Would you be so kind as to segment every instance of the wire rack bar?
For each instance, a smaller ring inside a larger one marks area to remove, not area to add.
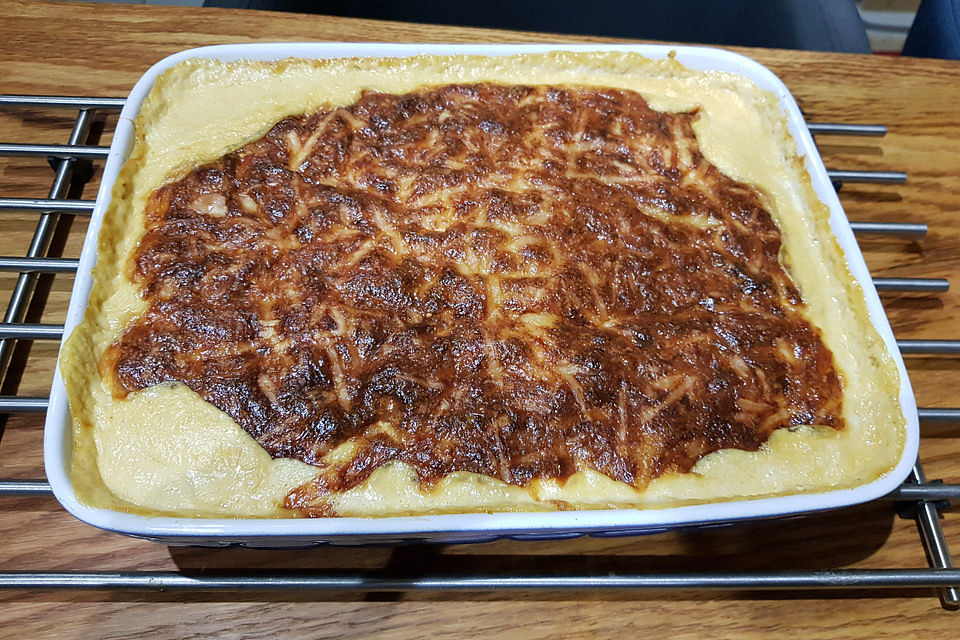
[[[946,484],[929,483],[921,485],[913,484],[905,484],[882,499],[897,501],[960,501],[960,485],[954,484]],[[0,496],[11,497],[15,496],[46,495],[52,493],[49,483],[45,480],[0,480]]]
[[[0,143],[0,156],[47,156],[64,159],[93,158],[105,158],[109,152],[109,147],[84,145],[78,143],[62,144],[32,144],[10,143]]]
[[[960,501],[960,484],[941,484],[933,483],[919,484],[905,483],[896,490],[887,496],[886,499],[900,501]]]
[[[32,271],[56,273],[63,273],[75,271],[78,265],[78,260],[55,258],[36,258],[0,257],[0,271]],[[873,281],[878,291],[927,292],[945,292],[949,290],[949,281],[945,279],[925,278],[874,278]]]
[[[906,173],[894,171],[865,171],[843,170],[827,170],[827,174],[831,181],[836,182],[882,183],[895,184],[900,184],[905,183],[907,178]]]
[[[8,95],[0,95],[0,106],[39,107],[56,107],[78,109],[94,109],[104,111],[118,110],[122,108],[125,102],[125,98],[101,97],[64,96],[18,95],[6,94]]]
[[[19,95],[7,94],[0,96],[0,106],[32,106],[106,110],[119,110],[125,105],[125,98],[115,97],[58,96],[38,95]],[[811,133],[818,134],[881,137],[887,134],[887,126],[877,124],[817,123],[807,123],[807,128]]]
[[[107,156],[110,148],[105,146],[42,144],[0,143],[0,155],[13,156],[49,156],[61,158],[101,158]],[[873,171],[827,170],[828,177],[835,182],[894,183],[902,183],[906,181],[906,174],[902,172]]]
[[[0,397],[0,414],[5,413],[9,414],[16,413],[22,413],[45,412],[49,404],[49,397],[11,396],[5,395]]]
[[[118,110],[122,108],[125,102],[125,98],[113,97],[53,96],[29,95],[0,95],[0,106],[60,107],[67,108],[107,110]],[[807,123],[807,128],[811,133],[818,134],[881,137],[887,134],[887,129],[886,125],[866,124],[824,123]]]
[[[47,257],[39,258],[32,258],[16,256],[2,256],[0,260],[0,272],[19,272],[24,273],[28,272],[49,273],[74,273],[78,270],[79,259],[51,258]]]
[[[62,337],[64,329],[63,325],[18,323],[12,324],[0,323],[0,339],[52,340],[58,340]]]
[[[949,355],[956,354],[960,354],[960,340],[897,340],[898,349],[904,354],[944,354]]]
[[[18,323],[22,321],[38,277],[36,272],[20,274],[10,297],[3,322],[8,323]],[[53,236],[59,216],[55,213],[43,213],[38,222],[25,257],[30,258],[39,258],[45,254]],[[48,195],[48,199],[59,199],[66,195],[69,188],[74,163],[72,159],[61,159],[56,165],[55,176]],[[86,110],[80,110],[76,119],[69,138],[68,146],[78,145],[86,140],[91,125],[93,112]],[[8,340],[0,340],[0,377],[5,373],[12,351],[12,342]]]
[[[960,422],[960,408],[918,408],[918,415],[920,422]]]
[[[813,134],[845,135],[856,136],[882,137],[886,135],[887,129],[886,125],[868,124],[819,123],[807,123],[808,130]]]
[[[28,198],[0,198],[0,210],[29,211],[56,211],[83,214],[90,214],[95,207],[96,202],[91,200],[59,200]],[[851,227],[856,233],[910,236],[921,236],[926,234],[929,228],[924,224],[878,222],[851,222]]]
[[[949,290],[949,281],[945,279],[929,278],[874,278],[873,282],[878,291],[926,292],[945,292]]]
[[[50,398],[44,397],[10,396],[0,396],[0,413],[24,413],[45,411]],[[918,408],[918,415],[920,423],[935,422],[960,422],[960,408]]]
[[[917,223],[899,223],[877,222],[851,222],[850,225],[853,231],[860,234],[879,234],[909,236],[924,236],[928,230],[927,224]]]
[[[944,569],[949,570],[953,568],[952,558],[940,524],[940,515],[935,504],[928,501],[919,501],[917,505],[916,522],[927,553],[930,566],[934,569]],[[949,585],[944,585],[939,592],[941,602],[944,607],[953,608],[960,606],[960,581]],[[907,479],[911,482],[918,484],[926,484],[926,477],[919,459]]]
[[[65,327],[61,324],[39,324],[17,323],[12,324],[0,323],[0,339],[56,340],[61,340]],[[960,354],[960,340],[897,340],[897,346],[903,354]]]
[[[58,340],[62,337],[64,329],[63,324],[0,323],[0,339]],[[897,340],[897,346],[903,354],[960,354],[960,340]]]
[[[49,483],[45,480],[0,480],[0,496],[12,497],[17,496],[47,495],[52,493]]]
[[[90,214],[94,209],[96,202],[91,200],[67,200],[32,198],[0,198],[0,211],[53,211],[65,213],[73,213]]]
[[[173,572],[32,572],[12,571],[0,572],[0,589],[44,589],[173,590],[179,591],[290,590],[402,591],[419,590],[452,590],[463,591],[501,589],[565,590],[569,589],[632,590],[764,590],[914,588],[949,587],[960,584],[960,569],[878,569],[874,570],[848,570],[706,573],[670,573],[534,575],[448,574],[393,576],[374,573],[335,573],[300,575],[265,573],[254,575],[237,575],[213,572],[189,575]]]

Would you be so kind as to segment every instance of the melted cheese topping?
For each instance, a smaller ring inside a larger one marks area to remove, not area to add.
[[[840,383],[831,356],[804,315],[800,297],[778,260],[781,235],[753,190],[724,176],[702,158],[692,127],[696,113],[667,114],[650,109],[638,94],[621,90],[478,84],[444,86],[401,95],[369,92],[348,108],[282,120],[264,137],[153,192],[146,211],[147,231],[130,260],[131,273],[149,307],[105,353],[100,369],[119,399],[162,382],[182,382],[234,419],[272,455],[322,465],[324,455],[349,440],[350,459],[324,468],[313,494],[298,488],[296,503],[314,505],[318,498],[354,488],[389,461],[410,464],[425,487],[456,471],[471,471],[525,487],[533,479],[565,480],[578,470],[592,469],[639,489],[668,472],[686,473],[701,456],[722,448],[757,449],[776,428],[808,424],[842,427]]]
[[[896,403],[897,375],[867,317],[860,292],[847,274],[839,249],[829,233],[826,208],[816,200],[774,101],[743,78],[727,74],[690,72],[672,61],[652,62],[631,54],[554,54],[506,58],[430,57],[396,60],[288,61],[279,64],[190,62],[166,72],[140,111],[138,143],[116,185],[113,200],[101,233],[101,253],[87,317],[65,346],[62,364],[76,424],[74,479],[80,498],[98,505],[200,515],[282,515],[284,496],[317,475],[317,468],[289,459],[272,459],[235,422],[181,385],[158,385],[120,399],[111,397],[109,376],[101,377],[91,366],[146,307],[123,265],[144,235],[145,207],[151,192],[164,183],[259,136],[281,117],[322,109],[332,110],[354,102],[364,88],[396,94],[454,81],[617,87],[639,92],[655,108],[666,111],[700,110],[693,127],[704,156],[727,176],[756,187],[783,235],[781,258],[807,302],[807,314],[835,356],[844,387],[844,431],[807,427],[777,431],[758,452],[726,449],[702,457],[690,473],[667,473],[638,488],[587,468],[565,479],[537,478],[520,487],[487,475],[461,471],[449,474],[432,487],[420,487],[412,467],[396,462],[379,467],[362,484],[327,497],[322,507],[343,516],[554,508],[557,502],[583,508],[615,506],[667,506],[689,502],[855,486],[876,478],[894,465],[904,442],[903,421]],[[384,241],[398,251],[410,251],[407,240],[383,217],[376,222]],[[556,368],[583,409],[587,409],[576,365]],[[545,313],[521,315],[523,331],[533,334],[549,329],[553,320]],[[322,463],[333,465],[350,459],[352,444],[348,441],[323,456]],[[307,160],[312,143],[310,139],[289,139],[290,156]],[[423,224],[442,232],[451,222],[440,206]],[[342,380],[345,371],[331,368],[339,403],[351,402]],[[195,206],[215,216],[226,204],[211,196]],[[487,280],[487,295],[494,298],[510,295],[501,281]],[[459,262],[472,272],[485,269],[480,253]],[[507,222],[503,230],[521,250],[527,239]],[[581,276],[588,283],[599,279],[589,268]],[[359,261],[366,250],[362,244],[353,251]],[[605,315],[605,302],[597,300],[597,313]]]

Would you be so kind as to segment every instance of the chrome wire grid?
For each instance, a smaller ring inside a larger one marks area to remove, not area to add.
[[[906,482],[883,499],[899,504],[901,513],[915,520],[930,567],[867,570],[849,569],[806,571],[771,570],[750,572],[527,575],[452,574],[392,575],[370,572],[321,572],[305,574],[205,572],[201,574],[173,572],[48,572],[0,571],[0,589],[161,590],[344,590],[367,591],[528,589],[742,590],[815,589],[937,588],[944,608],[960,608],[960,569],[955,569],[939,520],[941,511],[960,499],[960,485],[927,480],[919,459]],[[86,144],[96,112],[114,112],[123,108],[123,98],[0,95],[0,108],[22,107],[78,110],[67,144],[0,143],[0,156],[45,157],[55,172],[47,198],[0,198],[0,216],[6,211],[35,212],[40,216],[31,242],[24,256],[0,256],[0,271],[19,274],[0,326],[0,382],[8,376],[13,348],[17,341],[61,340],[63,325],[24,323],[39,274],[76,274],[78,259],[47,255],[59,217],[91,215],[96,202],[65,198],[79,163],[105,159],[109,147]],[[949,289],[947,280],[920,278],[874,278],[879,291],[942,292]],[[882,234],[900,236],[924,236],[928,228],[922,223],[855,222],[851,224],[856,234]],[[907,179],[903,172],[830,170],[828,174],[836,187],[845,182],[902,183]],[[903,354],[960,354],[960,340],[897,340]],[[808,123],[811,134],[884,136],[887,127],[880,125]],[[51,491],[46,480],[0,479],[0,497],[49,495]],[[43,412],[48,406],[48,397],[0,396],[0,414]],[[960,408],[919,408],[921,427],[932,422],[960,422]]]

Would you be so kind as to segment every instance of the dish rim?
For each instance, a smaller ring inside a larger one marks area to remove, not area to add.
[[[783,82],[765,66],[743,55],[721,49],[678,45],[464,44],[332,43],[262,43],[206,46],[182,51],[158,61],[136,82],[120,114],[99,187],[96,204],[84,241],[64,326],[64,340],[80,322],[88,302],[100,228],[113,184],[134,143],[134,122],[142,104],[158,76],[167,69],[189,58],[272,60],[287,58],[404,57],[425,54],[441,55],[472,54],[494,56],[555,51],[631,51],[655,60],[673,55],[677,61],[690,69],[726,71],[742,75],[775,94],[818,197],[830,209],[830,226],[843,251],[850,273],[861,287],[871,321],[880,336],[901,377],[899,399],[906,421],[906,440],[897,465],[879,478],[854,488],[781,496],[761,497],[663,508],[582,510],[546,512],[500,512],[366,518],[196,518],[140,515],[85,505],[76,497],[70,476],[73,430],[66,390],[60,372],[58,355],[44,427],[44,464],[49,483],[58,502],[79,520],[106,530],[137,536],[167,539],[190,538],[204,540],[275,538],[303,538],[316,541],[397,536],[436,541],[472,535],[519,535],[545,532],[559,536],[572,533],[630,534],[710,523],[723,523],[796,514],[855,505],[889,494],[906,478],[915,461],[919,443],[919,425],[914,397],[901,355],[871,277],[822,160],[795,101]]]

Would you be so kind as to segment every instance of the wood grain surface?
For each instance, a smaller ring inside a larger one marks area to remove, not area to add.
[[[125,638],[255,637],[605,638],[631,636],[678,638],[784,636],[820,638],[958,637],[960,613],[943,611],[932,591],[774,593],[517,592],[368,594],[346,593],[204,593],[0,592],[0,637]],[[913,521],[898,518],[890,504],[881,502],[785,522],[756,523],[736,528],[641,537],[390,549],[270,551],[171,548],[100,531],[72,519],[53,499],[0,498],[0,568],[7,570],[283,570],[388,568],[392,570],[518,572],[621,572],[923,567],[927,564]],[[834,168],[906,170],[907,185],[846,185],[840,198],[852,220],[928,222],[931,233],[921,240],[862,236],[866,259],[875,276],[946,277],[955,285],[950,293],[931,295],[884,294],[886,308],[899,338],[960,338],[960,63],[757,49],[741,50],[774,70],[793,92],[811,122],[886,123],[891,131],[884,139],[819,137],[827,165]],[[129,5],[0,1],[0,92],[124,96],[147,67],[172,52],[199,45],[261,41],[536,42],[588,41],[582,38],[267,13]],[[41,479],[41,414],[10,416],[0,442],[0,478]],[[960,360],[956,357],[910,357],[907,363],[920,406],[960,406]],[[46,109],[0,110],[0,141],[65,142],[75,113]],[[55,343],[22,344],[3,392],[46,396],[56,352]],[[920,453],[929,477],[960,483],[960,425],[926,425]],[[42,159],[0,158],[0,197],[45,197],[53,173]],[[42,303],[31,308],[31,321],[62,322],[72,277],[44,278]],[[0,255],[23,254],[37,219],[35,214],[1,213]],[[86,224],[79,218],[61,225],[54,251],[68,257],[77,257]],[[960,554],[960,516],[950,511],[942,518],[947,537]],[[91,143],[108,144],[112,122],[109,116],[97,128]],[[0,274],[0,297],[5,304],[16,274]],[[72,196],[94,198],[94,186],[86,186]]]

